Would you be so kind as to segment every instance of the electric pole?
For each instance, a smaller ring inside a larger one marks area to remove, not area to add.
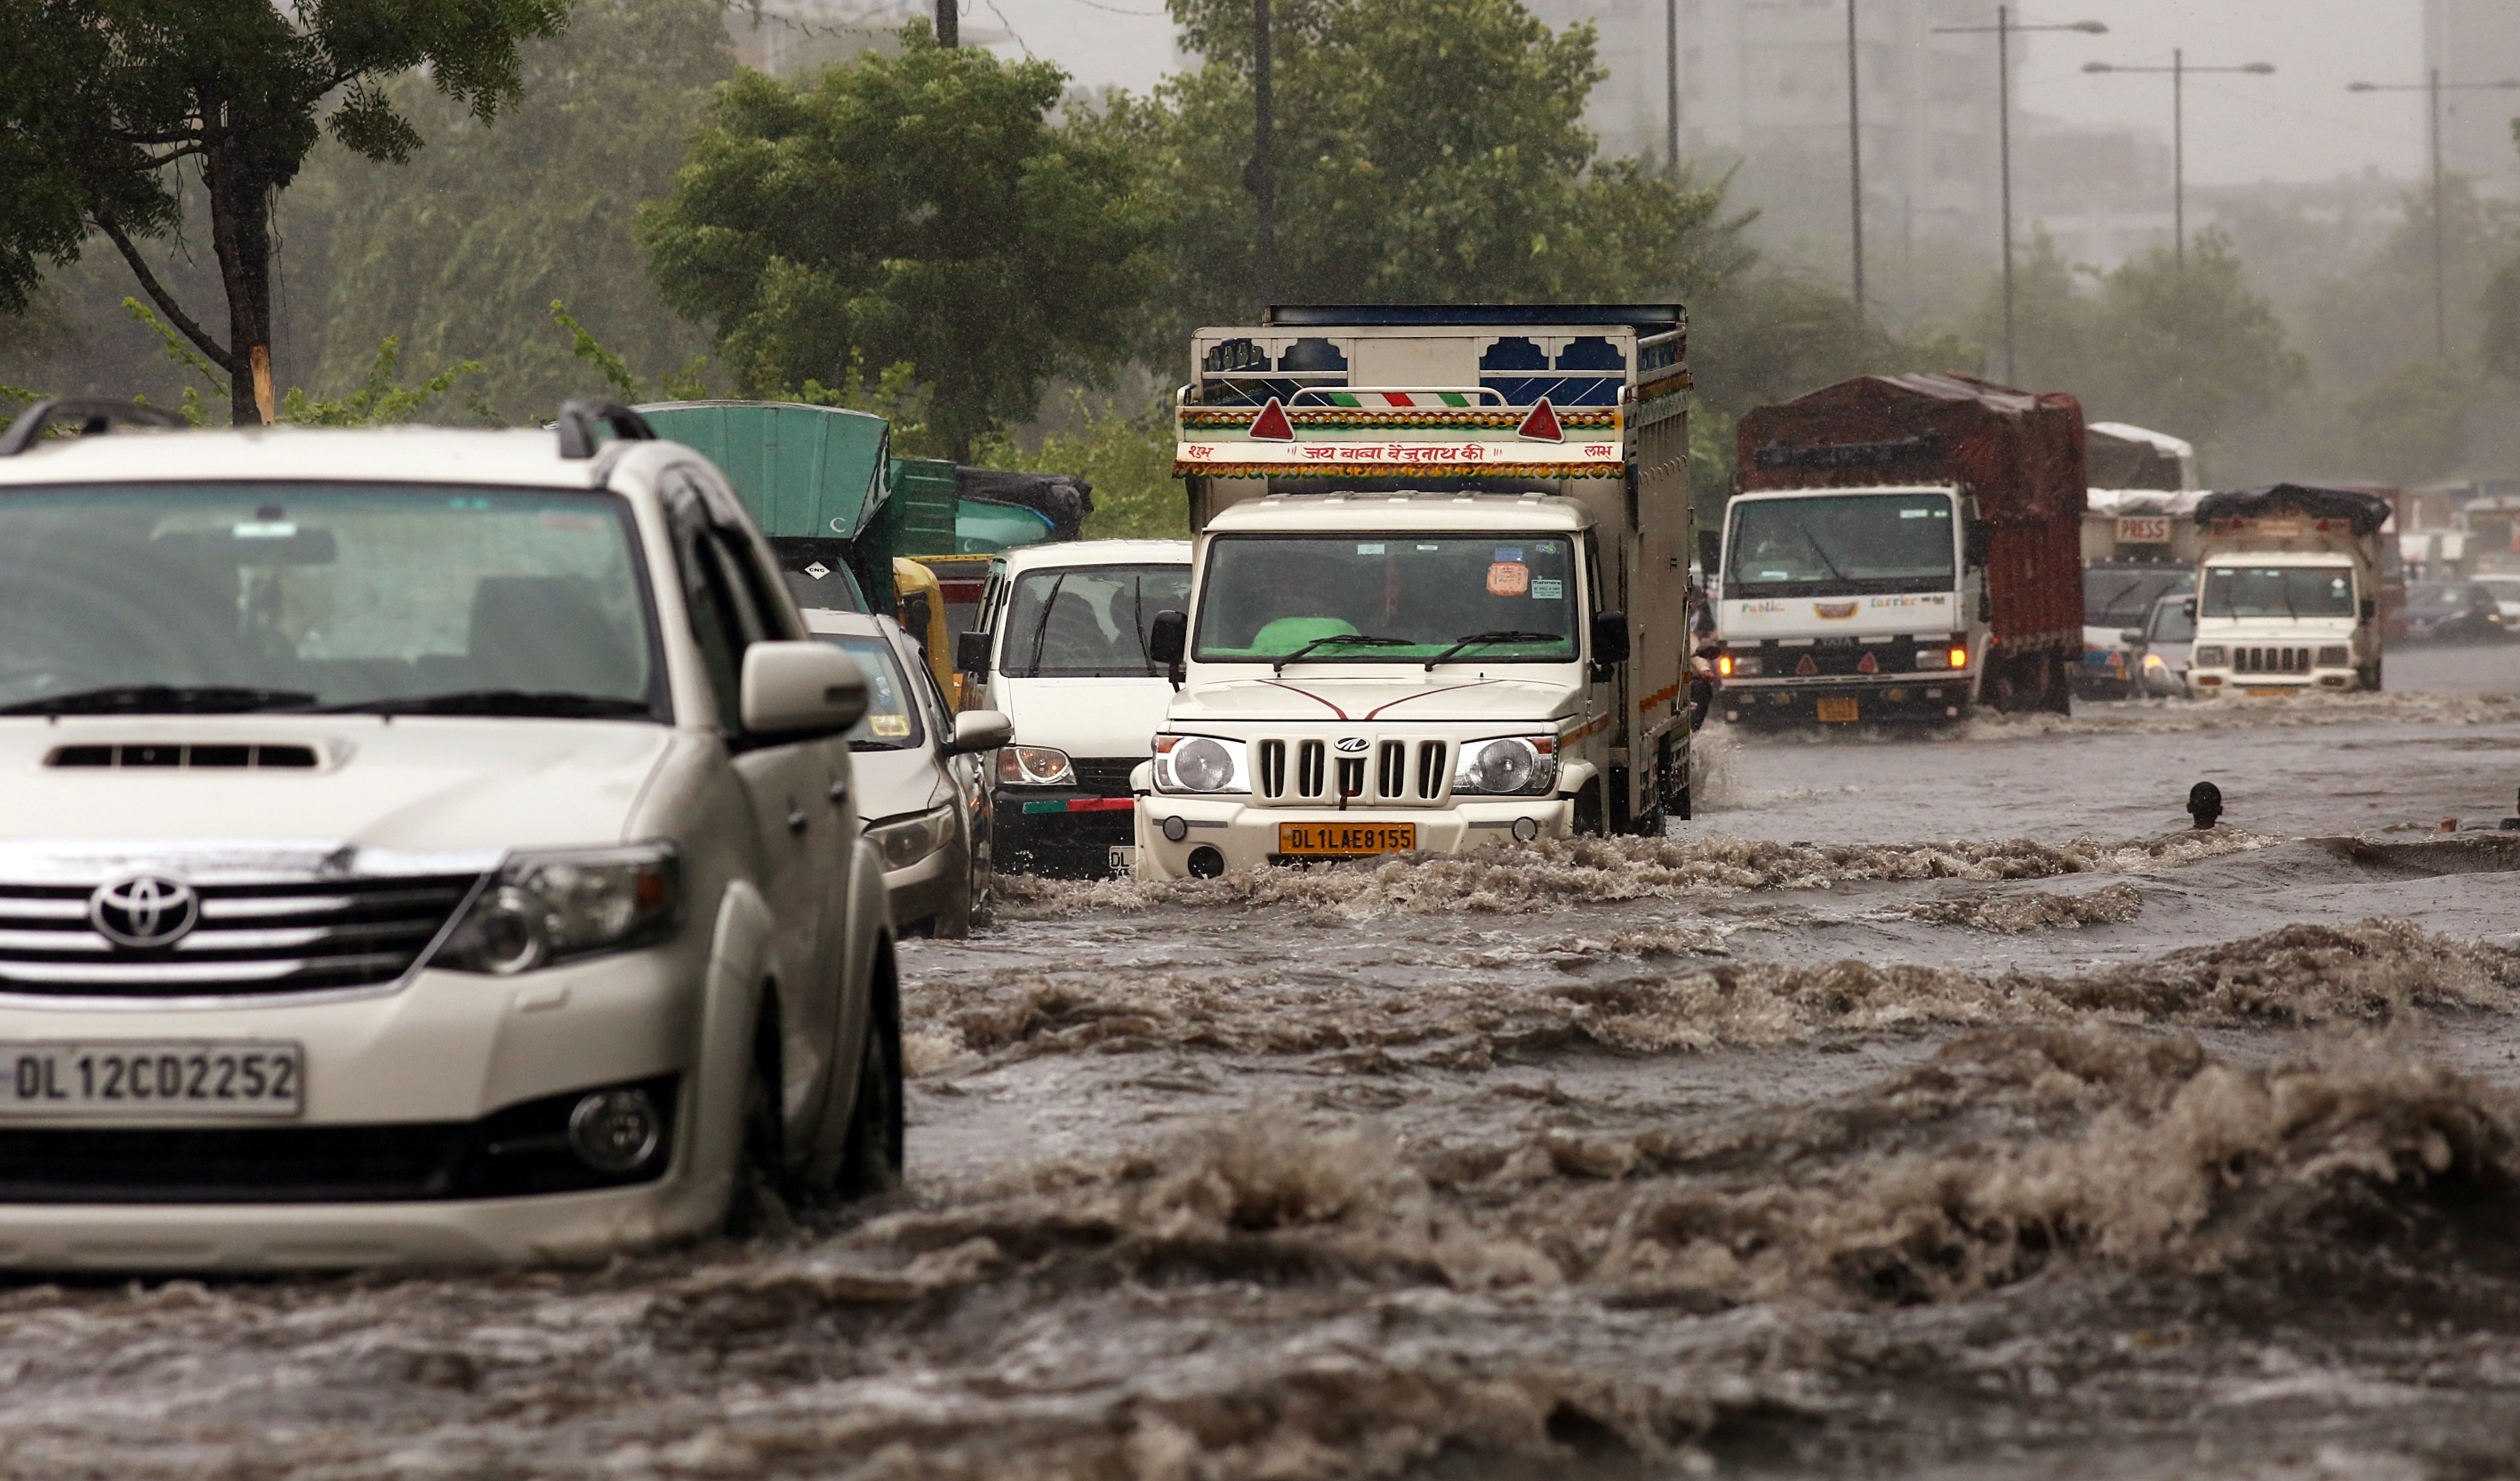
[[[1680,139],[1680,69],[1678,9],[1679,0],[1666,0],[1666,165],[1668,174],[1677,181]]]
[[[2016,24],[2009,21],[2009,6],[1999,6],[1996,26],[1935,26],[1935,34],[1996,34],[1999,80],[1999,116],[2003,320],[2003,379],[2008,386],[2016,377],[2015,288],[2011,193],[2009,69],[2009,38],[2012,33],[2028,31],[2073,31],[2091,34],[2106,34],[2107,26],[2097,20],[2054,24]]]
[[[1256,298],[1264,316],[1274,294],[1274,129],[1273,115],[1270,0],[1253,0],[1253,76],[1255,100],[1254,151],[1246,170],[1246,186],[1255,198],[1256,219],[1254,269]]]
[[[2433,290],[2438,356],[2447,358],[2446,208],[2440,96],[2443,91],[2520,89],[2520,78],[2484,83],[2443,83],[2439,68],[2430,69],[2426,82],[2418,84],[2380,84],[2359,81],[2349,84],[2348,90],[2353,93],[2424,91],[2427,95],[2429,124],[2428,137],[2434,279]]]
[[[2103,62],[2087,63],[2082,69],[2088,73],[2168,73],[2173,79],[2174,121],[2174,259],[2177,270],[2183,271],[2185,233],[2183,200],[2183,77],[2194,72],[2272,74],[2276,69],[2265,62],[2227,67],[2187,67],[2183,61],[2183,50],[2175,49],[2170,68],[2115,65]]]
[[[1866,316],[1863,170],[1862,166],[1857,0],[1847,0],[1847,63],[1849,105],[1853,300],[1861,322]]]
[[[937,43],[942,47],[951,48],[959,46],[959,0],[935,0],[934,13],[934,26]]]

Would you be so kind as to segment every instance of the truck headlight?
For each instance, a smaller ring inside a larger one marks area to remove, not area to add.
[[[1246,742],[1204,736],[1158,735],[1155,739],[1153,760],[1157,791],[1181,793],[1245,793],[1249,791]]]
[[[2227,652],[2223,646],[2215,645],[2196,646],[2191,652],[2191,665],[2195,667],[2221,667],[2227,663]]]
[[[1554,787],[1557,769],[1555,737],[1506,737],[1463,745],[1452,785],[1456,794],[1504,796],[1545,794]]]
[[[462,972],[512,975],[566,959],[640,948],[663,939],[680,923],[684,887],[677,847],[663,842],[621,848],[519,855],[510,858],[430,959],[431,966]]]
[[[929,811],[870,826],[865,835],[878,852],[887,871],[910,867],[942,848],[953,838],[955,807],[952,803]]]
[[[997,765],[999,782],[1006,785],[1054,786],[1074,785],[1076,780],[1068,754],[1055,748],[1028,746],[1008,746],[999,752]]]

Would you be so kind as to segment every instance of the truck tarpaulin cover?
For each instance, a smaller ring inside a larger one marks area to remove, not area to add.
[[[2286,517],[2347,521],[2358,538],[2375,533],[2391,515],[2390,505],[2381,495],[2358,489],[2282,484],[2254,488],[2211,492],[2198,501],[2194,511],[2195,523],[2210,530],[2218,521],[2241,519],[2252,520]]]
[[[1054,540],[1064,541],[1079,539],[1083,521],[1093,508],[1090,483],[1070,475],[999,471],[963,466],[958,469],[959,493],[962,498],[1019,506],[1038,512],[1051,522]]]
[[[1987,569],[1993,632],[1999,643],[2080,656],[2082,610],[2080,525],[2086,501],[2085,432],[2081,406],[2071,394],[2024,393],[1955,372],[1851,378],[1788,402],[1755,408],[1741,416],[1737,430],[1738,474],[1744,491],[1953,484],[1974,498],[1977,517],[1988,532]]]

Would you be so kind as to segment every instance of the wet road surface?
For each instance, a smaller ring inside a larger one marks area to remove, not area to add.
[[[1011,885],[999,924],[968,942],[907,945],[913,1185],[882,1205],[809,1215],[796,1238],[671,1252],[593,1272],[22,1287],[0,1292],[0,1476],[1486,1477],[1732,1475],[2462,1477],[2507,1474],[2520,1442],[2520,834],[2438,832],[2442,818],[2497,821],[2520,785],[2520,705],[2488,694],[2386,694],[2325,703],[2091,706],[2072,718],[1983,718],[1957,732],[1724,736],[1709,747],[1706,808],[1664,839],[1548,844],[1486,859],[1389,861],[1185,884]],[[2199,834],[2179,810],[2192,780],[2224,788],[2225,827]]]

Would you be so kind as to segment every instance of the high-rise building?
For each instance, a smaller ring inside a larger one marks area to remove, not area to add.
[[[2424,0],[2426,66],[2440,69],[2444,84],[2488,83],[2520,78],[2520,0]],[[2481,185],[2501,194],[2520,193],[2520,148],[2515,148],[2511,121],[2520,115],[2520,92],[2447,86],[2442,96],[2442,144],[2445,168],[2476,178]]]
[[[1599,56],[1611,74],[1595,93],[1589,116],[1608,153],[1660,161],[1666,153],[1667,27],[1677,22],[1682,155],[1710,166],[1742,162],[1733,193],[1766,212],[1762,235],[1770,244],[1800,243],[1815,249],[1848,235],[1848,0],[1526,0],[1552,26],[1590,20],[1600,33]],[[1935,33],[1937,25],[1994,25],[1993,0],[1858,0],[1856,8],[1868,246],[1891,255],[1915,244],[1955,244],[1989,258],[1998,248],[1997,56],[1993,35]],[[2031,37],[2015,37],[2011,55],[2016,81]]]

